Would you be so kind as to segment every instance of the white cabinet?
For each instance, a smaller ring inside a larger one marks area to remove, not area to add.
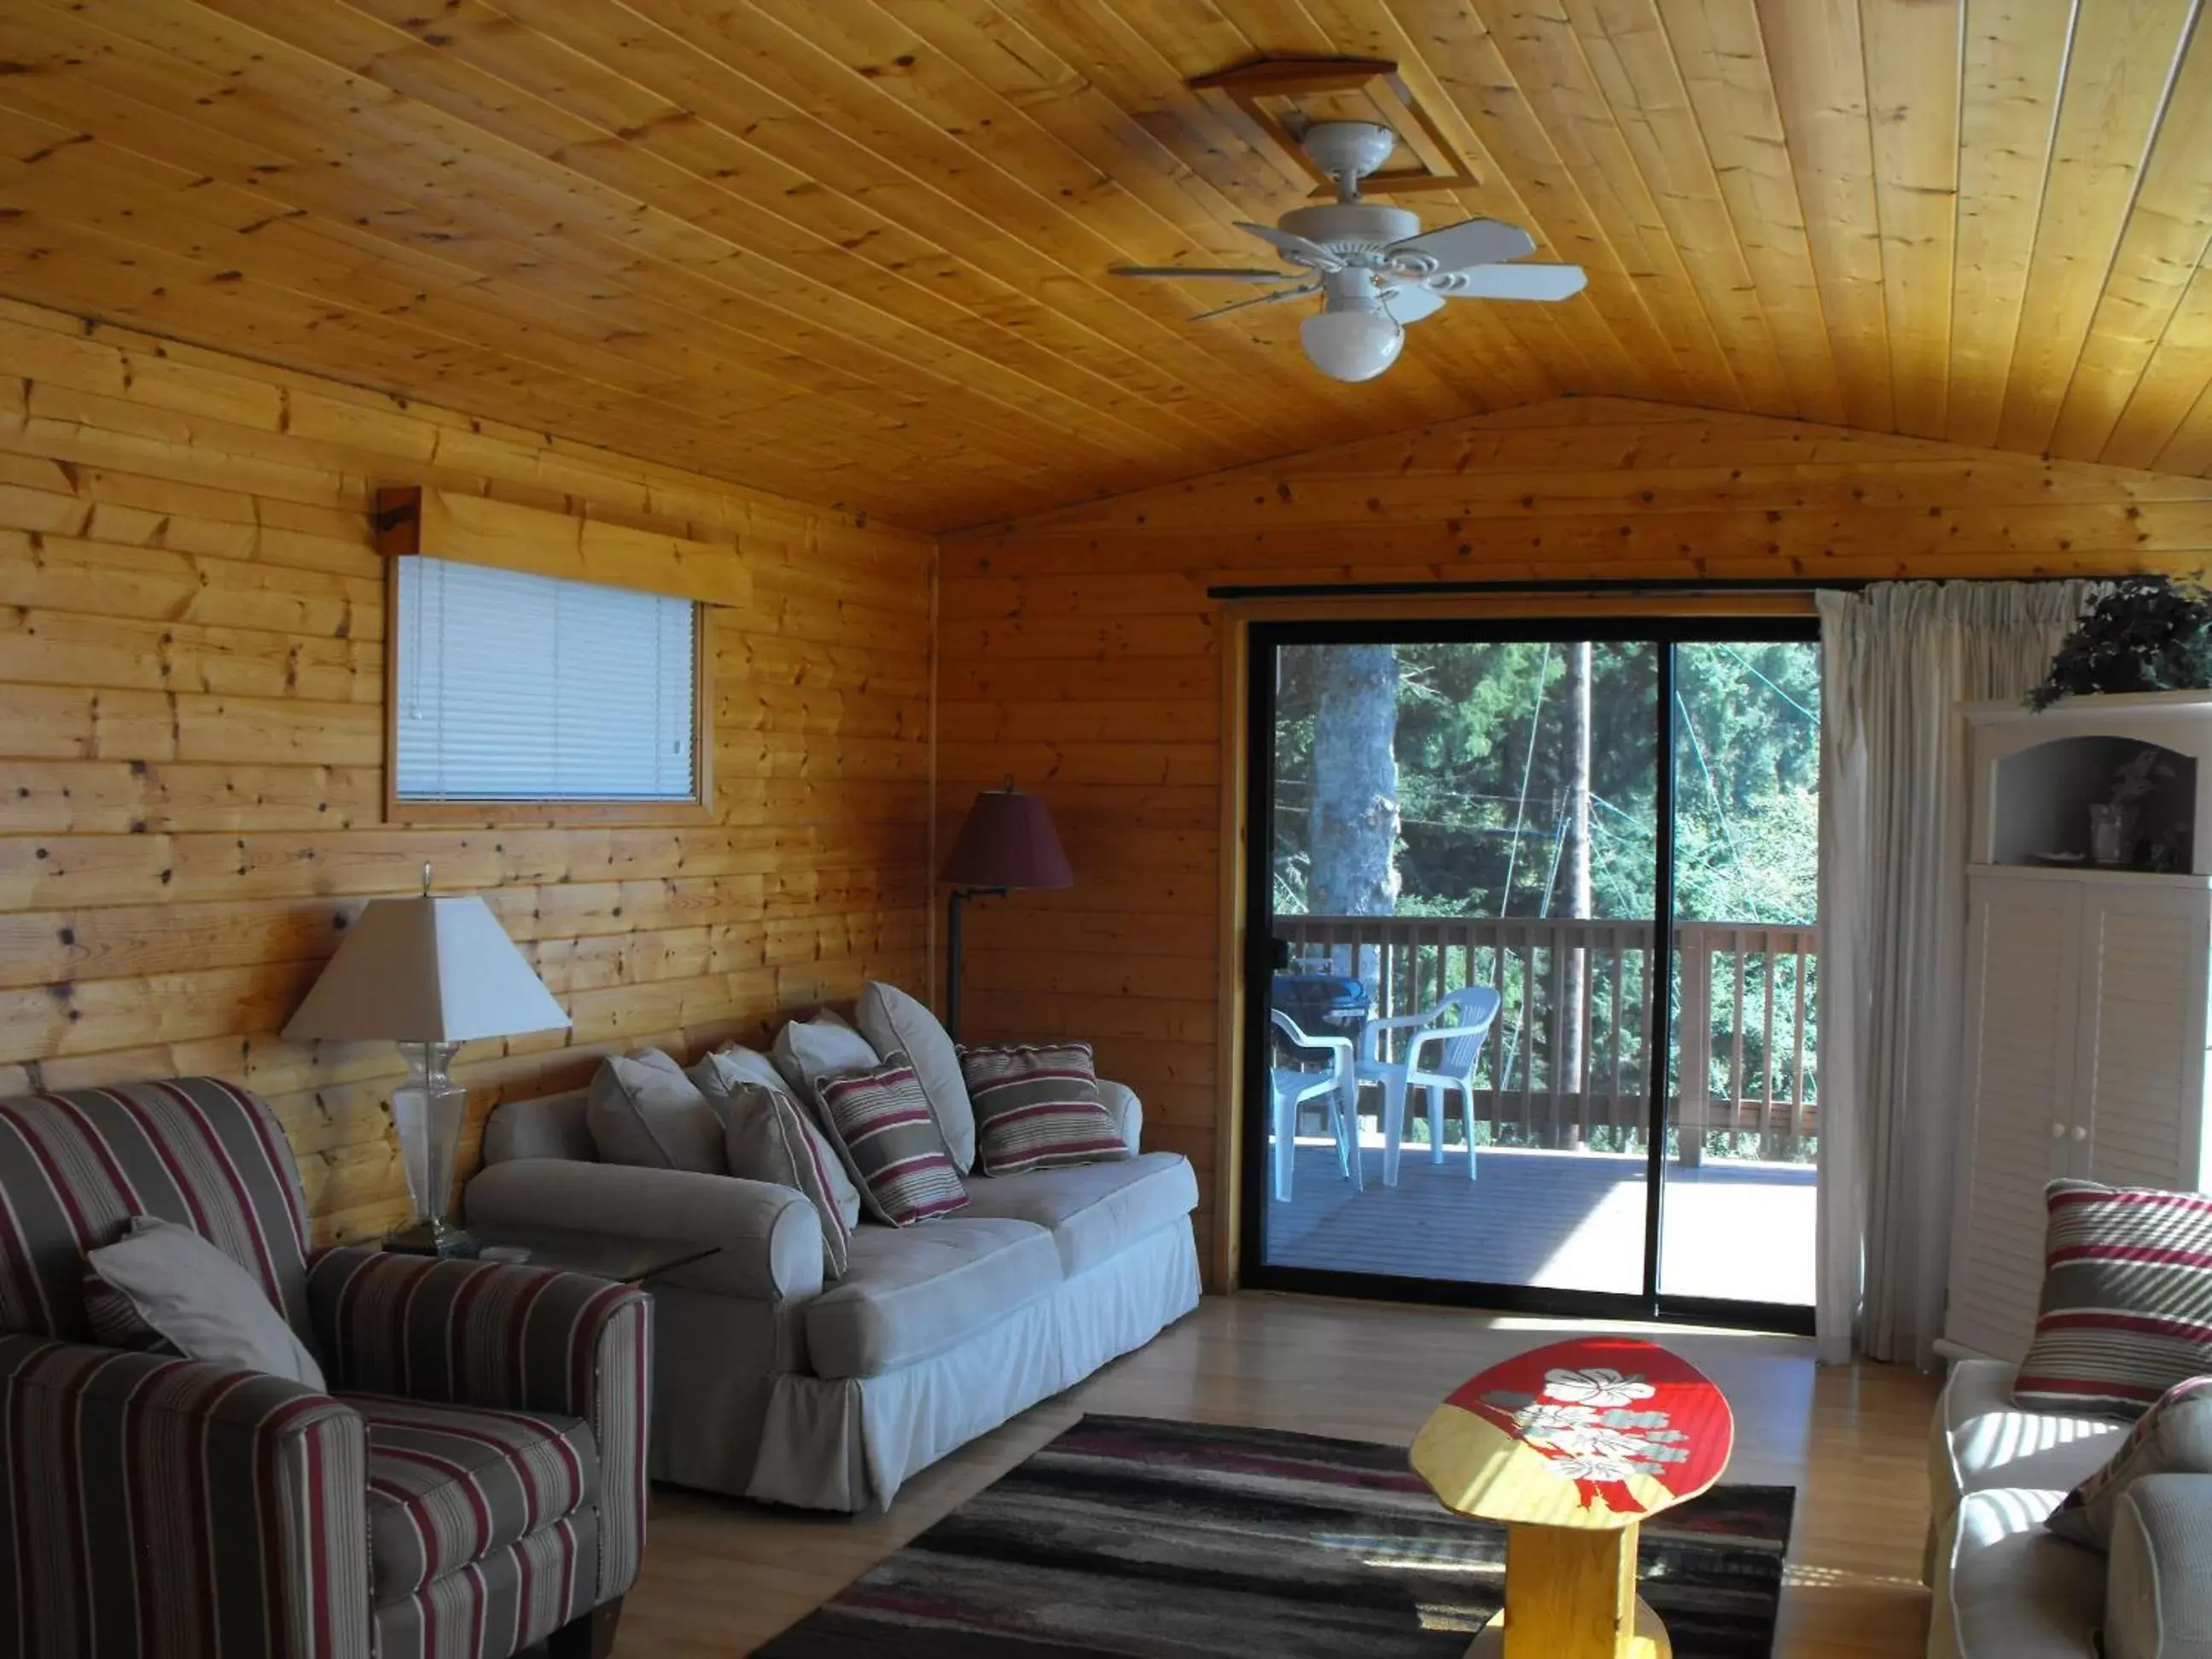
[[[2017,1359],[2032,1334],[2041,1279],[2045,1224],[2043,1186],[2066,1175],[2120,1185],[2195,1188],[2204,1185],[2208,950],[2212,951],[2212,878],[2095,872],[2078,873],[1984,866],[1971,870],[1963,1085],[1966,1122],[1945,1335],[1961,1348]]]
[[[2046,1182],[2069,1176],[2120,1185],[2198,1190],[2212,1184],[2206,1166],[2208,958],[2212,957],[2212,836],[2197,830],[2212,823],[2212,693],[2073,698],[2039,714],[2011,704],[1968,707],[1972,798],[1962,1060],[1962,1120],[1946,1337],[1954,1347],[2017,1359],[2031,1338],[2042,1275]],[[2130,800],[2123,858],[2174,872],[2092,865],[2089,808],[2118,798]],[[2136,787],[2118,788],[2131,765]]]

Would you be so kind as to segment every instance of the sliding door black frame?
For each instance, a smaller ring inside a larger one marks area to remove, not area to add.
[[[1818,640],[1818,624],[1812,617],[1609,617],[1468,620],[1255,621],[1248,624],[1245,821],[1247,831],[1243,1032],[1243,1075],[1240,1080],[1241,1168],[1240,1284],[1245,1287],[1481,1308],[1514,1313],[1693,1324],[1808,1334],[1814,1329],[1812,1307],[1668,1295],[1661,1288],[1667,1118],[1677,1013],[1674,1003],[1674,777],[1678,733],[1674,691],[1675,647],[1682,644]],[[1662,1059],[1650,1066],[1645,1227],[1641,1292],[1615,1293],[1274,1265],[1267,1262],[1270,1024],[1267,988],[1272,976],[1275,692],[1277,652],[1283,646],[1361,643],[1568,642],[1581,641],[1658,646],[1655,708],[1656,846],[1650,979],[1654,1031],[1663,1034]]]

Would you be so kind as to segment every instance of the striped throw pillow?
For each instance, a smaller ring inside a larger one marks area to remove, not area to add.
[[[2138,1417],[2177,1383],[2212,1372],[2212,1195],[2147,1188],[2122,1188],[2063,1178],[2048,1185],[2045,1272],[2035,1334],[2014,1384],[2014,1402],[2023,1408]]]
[[[2078,1485],[2047,1518],[2045,1525],[2055,1534],[2100,1552],[2109,1548],[2114,1510],[2120,1495],[2132,1483],[2149,1474],[2168,1473],[2212,1474],[2212,1375],[2189,1379],[2171,1388],[2134,1426],[2114,1455],[2098,1470]]]
[[[997,1176],[1095,1162],[1122,1160],[1132,1155],[1117,1124],[1101,1102],[1091,1046],[1082,1042],[1052,1044],[976,1046],[961,1049],[963,1078],[977,1121],[979,1161],[988,1175]]]
[[[816,1086],[823,1125],[859,1185],[866,1207],[878,1218],[896,1226],[908,1226],[964,1207],[969,1201],[944,1137],[913,1066],[903,1054],[895,1054],[876,1066],[818,1079]]]
[[[847,1270],[851,1231],[842,1213],[831,1171],[839,1159],[821,1133],[783,1090],[754,1083],[740,1083],[727,1091],[726,1148],[728,1172],[734,1176],[794,1188],[808,1199],[819,1217],[823,1243],[823,1281],[839,1280]]]

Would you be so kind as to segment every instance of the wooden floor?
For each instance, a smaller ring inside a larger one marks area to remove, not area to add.
[[[1363,1151],[1364,1188],[1356,1192],[1340,1170],[1333,1145],[1320,1139],[1298,1143],[1290,1201],[1268,1203],[1267,1260],[1270,1264],[1562,1289],[1634,1293],[1642,1290],[1647,1165],[1640,1156],[1481,1148],[1474,1182],[1468,1181],[1465,1151],[1447,1146],[1443,1164],[1431,1164],[1425,1146],[1405,1149],[1396,1188],[1382,1186],[1380,1145]],[[1812,1166],[1709,1159],[1697,1166],[1668,1165],[1662,1257],[1662,1289],[1686,1296],[1809,1306],[1814,1292],[1815,1175]]]
[[[617,1653],[623,1659],[688,1659],[746,1654],[1043,1444],[1086,1409],[1304,1431],[1406,1444],[1439,1398],[1475,1371],[1514,1352],[1589,1327],[1437,1309],[1249,1293],[1214,1298],[1150,1346],[915,1478],[888,1514],[852,1519],[824,1517],[665,1490],[657,1492],[643,1574],[628,1602]],[[1924,1645],[1928,1598],[1917,1577],[1927,1515],[1924,1440],[1936,1382],[1900,1368],[1871,1365],[1816,1371],[1806,1344],[1785,1338],[1674,1330],[1661,1336],[1719,1382],[1737,1413],[1738,1445],[1727,1480],[1797,1485],[1800,1491],[1776,1653],[1782,1659],[1918,1655]]]

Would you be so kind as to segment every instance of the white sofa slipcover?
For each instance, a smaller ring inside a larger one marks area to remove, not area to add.
[[[2118,1447],[2130,1425],[2112,1419],[2020,1410],[2010,1402],[2014,1367],[1992,1359],[1966,1359],[1953,1366],[1930,1432],[1931,1526],[1928,1565],[1934,1602],[1927,1653],[1930,1659],[2212,1659],[2212,1474],[2148,1477],[2128,1489],[2117,1509],[2113,1550],[2103,1556],[2048,1533],[2044,1520],[2071,1488],[2103,1465]]]
[[[599,1164],[579,1093],[502,1104],[486,1124],[483,1168],[464,1193],[467,1220],[700,1239],[719,1246],[718,1255],[647,1282],[656,1297],[650,1474],[659,1481],[848,1512],[888,1504],[912,1474],[1146,1341],[1198,1304],[1200,1286],[1191,1216],[1199,1195],[1188,1161],[1167,1152],[1015,1176],[969,1176],[967,1208],[903,1231],[864,1221],[854,1237],[847,1275],[824,1287],[818,1217],[796,1190],[722,1176]],[[1141,1133],[1141,1104],[1125,1086],[1102,1082],[1102,1095],[1134,1152]]]

